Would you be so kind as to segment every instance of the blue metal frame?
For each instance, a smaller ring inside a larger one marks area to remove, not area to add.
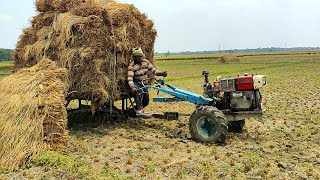
[[[212,105],[214,101],[213,99],[204,97],[204,96],[198,94],[183,90],[171,85],[166,83],[162,80],[158,80],[160,81],[157,81],[159,85],[165,85],[169,88],[165,88],[149,85],[144,85],[146,86],[140,88],[141,91],[149,89],[153,89],[166,94],[167,94],[174,96],[170,98],[160,97],[154,98],[154,101],[157,102],[163,102],[182,101],[187,101],[196,105]]]

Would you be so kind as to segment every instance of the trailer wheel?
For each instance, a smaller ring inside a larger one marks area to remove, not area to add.
[[[228,123],[228,132],[238,133],[242,132],[243,128],[245,124],[245,120],[240,120],[238,121],[233,121]]]
[[[189,126],[191,135],[195,140],[204,143],[224,143],[226,139],[227,131],[227,123],[226,118],[222,112],[215,107],[209,106],[202,106],[197,108],[195,112],[191,115],[189,122]]]

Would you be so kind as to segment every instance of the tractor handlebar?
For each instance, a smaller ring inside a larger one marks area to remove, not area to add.
[[[144,82],[150,80],[156,81],[155,82],[156,84],[160,86],[164,85],[165,83],[163,79],[159,79],[159,80],[155,78],[149,78],[145,79],[141,81],[143,87],[144,86],[145,86]]]

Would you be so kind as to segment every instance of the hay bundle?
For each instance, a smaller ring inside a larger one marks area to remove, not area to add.
[[[59,10],[60,4],[60,0],[42,0],[40,1],[36,1],[36,7],[39,12],[53,11],[58,10]]]
[[[58,66],[67,68],[69,73],[70,86],[68,100],[76,99],[91,100],[95,104],[103,104],[111,100],[119,100],[122,89],[126,89],[127,69],[130,59],[130,48],[141,46],[144,51],[147,59],[153,63],[154,48],[155,38],[157,34],[152,21],[148,19],[146,15],[141,13],[133,5],[118,3],[112,0],[62,0],[52,4],[50,0],[37,0],[37,8],[40,13],[32,19],[32,27],[25,29],[16,47],[13,58],[15,62],[14,70],[35,65],[38,59],[46,57],[57,61]]]
[[[225,55],[223,56],[219,58],[218,57],[218,62],[224,63],[231,62],[240,62],[240,58],[237,57],[232,55]]]
[[[61,149],[65,149],[67,144],[68,132],[66,129],[67,121],[67,113],[64,105],[65,101],[65,96],[67,89],[65,82],[67,82],[67,69],[58,69],[54,62],[48,59],[44,59],[32,68],[24,69],[12,75],[1,80],[0,85],[0,165],[10,169],[14,169],[22,165],[30,159],[46,148]]]

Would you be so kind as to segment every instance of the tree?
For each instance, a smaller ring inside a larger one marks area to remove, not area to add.
[[[6,49],[0,48],[0,61],[9,61],[11,57],[11,54],[12,50],[10,49]]]

